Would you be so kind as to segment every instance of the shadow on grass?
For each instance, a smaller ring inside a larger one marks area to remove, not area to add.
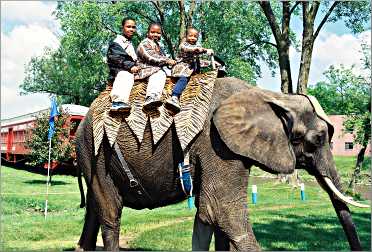
[[[46,180],[27,180],[29,181],[25,181],[22,183],[29,184],[46,184]],[[64,182],[65,181],[52,180],[51,183],[52,187],[54,185],[63,185],[70,184],[72,183]]]
[[[122,251],[154,251],[147,248],[125,248],[119,247],[119,250]],[[101,246],[97,246],[95,251],[105,251],[103,247]],[[75,248],[66,248],[68,249],[64,249],[61,251],[75,251]]]
[[[323,216],[317,215],[301,216],[293,214],[284,214],[269,212],[265,218],[264,223],[253,223],[253,229],[256,237],[262,249],[272,251],[288,251],[292,250],[301,251],[317,251],[321,250],[329,251],[350,250],[347,239],[335,213],[334,216]],[[134,247],[136,243],[142,248],[139,250],[148,250],[152,248],[158,251],[159,245],[159,237],[163,241],[169,241],[169,245],[165,247],[168,250],[185,250],[185,246],[191,246],[191,229],[192,223],[183,222],[183,228],[178,225],[171,225],[164,227],[149,230],[140,234],[134,241]],[[365,251],[370,251],[371,247],[371,233],[370,229],[371,221],[371,217],[369,213],[352,213],[354,222],[357,228],[360,240]],[[137,250],[137,248],[132,248],[129,250]],[[143,243],[148,244],[143,246]]]
[[[301,216],[290,214],[278,214],[277,217],[280,217],[280,220],[271,220],[267,223],[259,223],[253,224],[253,229],[257,239],[264,250],[314,250],[312,251],[323,250],[332,251],[350,249],[345,235],[336,215],[334,217],[330,216],[326,216],[312,215],[303,217]],[[370,214],[366,213],[352,213],[353,220],[357,228],[359,236],[363,249],[370,252],[371,236],[370,225],[371,223]]]
[[[16,163],[16,164],[3,161],[2,164],[3,165],[8,167],[11,168],[37,174],[44,175],[46,176],[48,172],[47,169],[40,166],[33,166],[27,165],[24,163]],[[52,176],[53,175],[65,175],[76,176],[76,169],[73,167],[64,167],[62,166],[50,171]]]

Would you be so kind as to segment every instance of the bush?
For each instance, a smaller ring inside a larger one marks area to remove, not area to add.
[[[35,126],[31,131],[26,140],[26,146],[30,149],[29,158],[29,165],[42,165],[48,162],[49,148],[48,132],[49,130],[49,112],[41,114],[38,118],[37,116]],[[51,145],[51,161],[66,162],[71,159],[75,152],[74,141],[69,138],[69,131],[74,125],[66,124],[68,116],[66,113],[62,112],[55,121],[55,132],[52,138]]]

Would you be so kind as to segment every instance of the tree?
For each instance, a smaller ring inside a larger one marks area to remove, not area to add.
[[[258,1],[260,6],[272,31],[275,42],[271,45],[276,48],[281,80],[281,91],[284,93],[293,93],[293,86],[291,74],[291,68],[289,54],[289,48],[293,42],[297,50],[295,35],[290,29],[290,22],[292,17],[299,14],[298,9],[300,5],[302,8],[302,23],[303,25],[301,51],[301,59],[299,69],[299,74],[297,84],[297,94],[306,94],[313,50],[314,43],[325,23],[330,22],[335,22],[339,20],[344,20],[346,25],[354,32],[358,32],[362,31],[365,23],[370,21],[370,2],[359,2],[353,1],[349,2],[333,1],[282,1],[278,2],[262,1]],[[286,175],[286,180],[300,181],[296,170],[290,179]],[[320,19],[319,25],[315,28],[316,18]],[[321,19],[319,16],[319,10],[325,14]]]
[[[260,66],[256,63],[262,59],[272,67],[275,67],[275,52],[272,47],[267,44],[270,36],[270,29],[265,26],[263,17],[260,13],[258,6],[252,3],[235,2],[165,1],[115,1],[102,3],[90,2],[59,2],[55,15],[61,24],[60,47],[54,51],[49,49],[40,57],[32,58],[26,69],[26,77],[21,87],[23,89],[22,93],[34,93],[38,92],[53,93],[59,95],[63,102],[73,103],[88,106],[105,86],[108,72],[104,60],[109,41],[113,39],[116,33],[120,33],[121,21],[123,17],[130,16],[137,20],[138,34],[133,41],[135,45],[146,35],[147,27],[150,22],[161,22],[163,29],[163,41],[167,53],[173,57],[177,54],[178,45],[187,27],[192,25],[201,30],[203,46],[213,48],[218,55],[227,62],[229,74],[242,78],[254,84],[256,79],[260,74]]]
[[[31,131],[29,136],[26,140],[26,145],[30,150],[29,159],[30,159],[29,163],[35,166],[44,164],[48,162],[49,146],[48,134],[49,126],[49,111],[40,115],[36,118],[36,122],[35,126]],[[61,162],[66,162],[70,160],[75,152],[74,145],[74,141],[69,140],[69,131],[75,125],[66,125],[67,114],[61,113],[58,118],[55,122],[55,133],[52,139],[51,146],[52,146],[51,157],[51,161],[55,160]]]
[[[354,184],[359,178],[360,173],[366,150],[371,137],[371,99],[370,101],[371,89],[370,85],[371,79],[370,65],[371,67],[370,45],[363,44],[363,58],[362,60],[364,69],[368,70],[368,74],[365,76],[358,75],[354,73],[354,67],[346,68],[341,65],[339,69],[332,66],[325,73],[326,81],[317,83],[315,87],[309,89],[309,93],[317,97],[326,113],[333,114],[346,115],[346,119],[344,123],[344,128],[353,130],[354,140],[354,144],[359,144],[361,148],[358,154],[353,174],[349,183],[349,190],[354,193]]]
[[[281,89],[283,93],[293,93],[293,88],[291,76],[291,72],[289,54],[289,48],[293,39],[291,39],[290,25],[291,17],[298,14],[297,8],[302,7],[302,20],[303,26],[301,50],[301,62],[299,68],[299,74],[297,84],[297,93],[302,94],[306,94],[311,63],[313,48],[315,42],[321,30],[327,22],[335,22],[339,20],[344,20],[345,24],[353,33],[361,32],[364,28],[365,24],[370,21],[370,14],[371,10],[369,1],[282,1],[279,3],[275,3],[267,1],[260,1],[259,4],[271,28],[276,44],[273,44],[277,51],[281,78]],[[325,13],[321,18],[319,12]],[[277,5],[281,5],[281,15],[280,12],[280,7]],[[318,20],[320,21],[316,27],[316,24]]]

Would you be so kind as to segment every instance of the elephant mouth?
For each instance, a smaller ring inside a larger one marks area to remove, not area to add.
[[[323,177],[324,180],[328,187],[334,194],[336,198],[337,198],[346,204],[348,204],[352,205],[356,207],[363,208],[369,208],[370,206],[368,205],[359,203],[355,201],[350,197],[348,197],[342,194],[336,187],[331,180],[327,177]]]

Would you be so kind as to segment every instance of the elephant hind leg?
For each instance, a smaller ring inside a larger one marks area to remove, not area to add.
[[[202,222],[198,216],[198,213],[196,213],[194,221],[193,233],[192,238],[192,251],[209,251],[209,247],[212,237],[213,231],[213,227],[210,225]]]
[[[94,199],[92,196],[90,191],[88,190],[87,196],[87,200],[86,211],[85,220],[83,230],[80,239],[78,243],[78,248],[75,250],[94,251],[96,248],[96,243],[100,225],[99,220],[97,214],[94,210]]]

